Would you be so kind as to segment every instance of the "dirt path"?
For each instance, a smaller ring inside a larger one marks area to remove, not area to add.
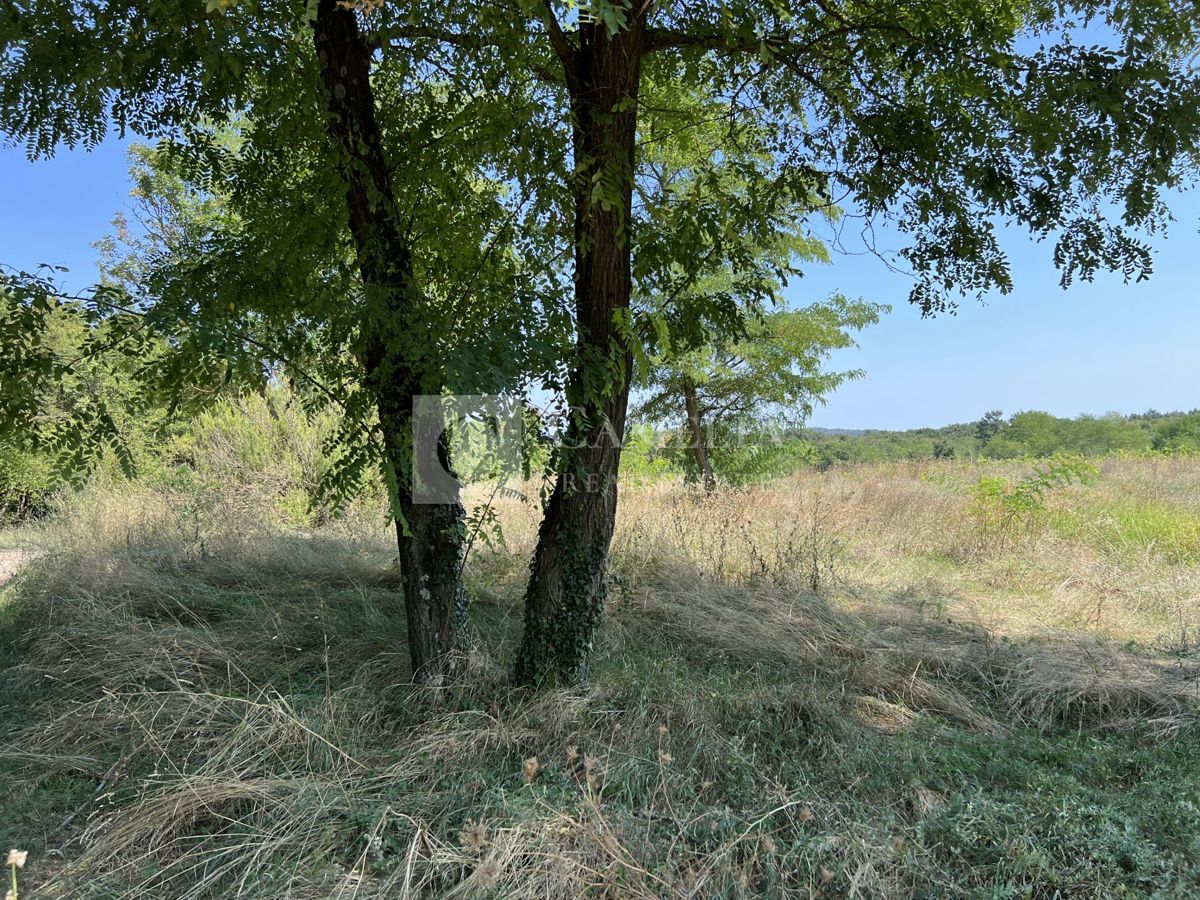
[[[0,549],[0,587],[16,574],[32,554],[25,550],[13,549]]]

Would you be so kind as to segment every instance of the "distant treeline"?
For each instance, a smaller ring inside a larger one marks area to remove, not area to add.
[[[990,411],[976,421],[940,427],[903,430],[828,431],[819,429],[801,429],[796,436],[812,447],[819,463],[827,465],[840,462],[873,462],[904,459],[989,457],[996,458],[1046,457],[1059,453],[1099,456],[1119,452],[1200,452],[1200,409],[1187,412],[1161,413],[1153,410],[1133,415],[1110,414],[1099,416],[1085,415],[1072,419],[1058,417],[1042,411],[1022,411],[1006,418],[1000,411]]]

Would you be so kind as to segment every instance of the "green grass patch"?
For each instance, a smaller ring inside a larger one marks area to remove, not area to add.
[[[1083,541],[1109,555],[1120,557],[1135,555],[1154,555],[1172,563],[1193,564],[1200,562],[1200,517],[1163,504],[1144,500],[1111,501],[1097,506],[1059,512],[1050,519],[1055,532],[1070,540]]]

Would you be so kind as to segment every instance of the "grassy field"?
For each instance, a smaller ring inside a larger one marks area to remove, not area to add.
[[[818,897],[1196,897],[1200,881],[1200,459],[1105,459],[1089,482],[1052,486],[1030,507],[1003,500],[1034,473],[1032,464],[918,463],[806,473],[767,485],[704,496],[678,485],[633,485],[624,493],[612,564],[613,593],[587,690],[534,696],[509,689],[505,674],[520,627],[520,596],[538,517],[536,503],[508,496],[497,505],[502,531],[475,540],[469,565],[476,639],[469,682],[440,700],[411,690],[387,532],[365,513],[313,533],[284,529],[257,515],[235,488],[201,503],[130,487],[89,489],[45,527],[0,537],[16,575],[0,591],[2,842],[30,850],[22,897]]]

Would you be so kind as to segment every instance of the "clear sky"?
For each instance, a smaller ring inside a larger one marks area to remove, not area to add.
[[[1064,292],[1052,260],[1052,240],[1036,243],[1023,231],[1007,230],[1001,239],[1012,263],[1014,290],[1007,295],[994,294],[981,303],[964,299],[956,315],[925,319],[906,300],[912,280],[892,272],[852,234],[843,238],[848,255],[835,256],[831,265],[812,267],[788,288],[788,301],[799,305],[835,292],[892,305],[892,313],[859,336],[859,350],[841,352],[834,360],[840,367],[865,369],[866,378],[843,386],[814,416],[811,424],[832,427],[906,428],[974,420],[991,408],[1009,413],[1037,408],[1064,416],[1093,413],[1200,408],[1200,196],[1195,191],[1174,196],[1171,205],[1176,220],[1166,237],[1154,241],[1154,274],[1147,282],[1125,284],[1119,275],[1098,274],[1094,283],[1077,282]],[[900,249],[902,235],[878,233],[878,248]]]
[[[1155,275],[1146,283],[1125,286],[1118,276],[1099,276],[1094,284],[1078,284],[1063,292],[1051,260],[1052,247],[1015,232],[1006,235],[1015,281],[1014,293],[990,298],[985,305],[965,301],[957,315],[925,320],[905,301],[910,283],[870,254],[837,255],[831,265],[815,267],[789,287],[788,300],[798,305],[836,291],[893,306],[893,313],[860,336],[860,349],[839,354],[835,365],[866,370],[866,379],[842,387],[815,415],[811,424],[829,427],[907,428],[977,419],[986,410],[1044,409],[1058,415],[1200,408],[1200,194],[1180,195],[1173,207],[1177,220],[1168,237],[1156,242]],[[61,152],[51,160],[28,163],[21,148],[0,148],[0,263],[27,268],[42,262],[65,265],[72,271],[63,278],[69,288],[84,288],[96,280],[95,253],[90,244],[110,230],[110,218],[129,203],[124,146],[110,140],[92,152]],[[884,232],[877,241],[881,249],[899,249],[900,237]],[[848,252],[864,249],[848,234],[843,238]]]

